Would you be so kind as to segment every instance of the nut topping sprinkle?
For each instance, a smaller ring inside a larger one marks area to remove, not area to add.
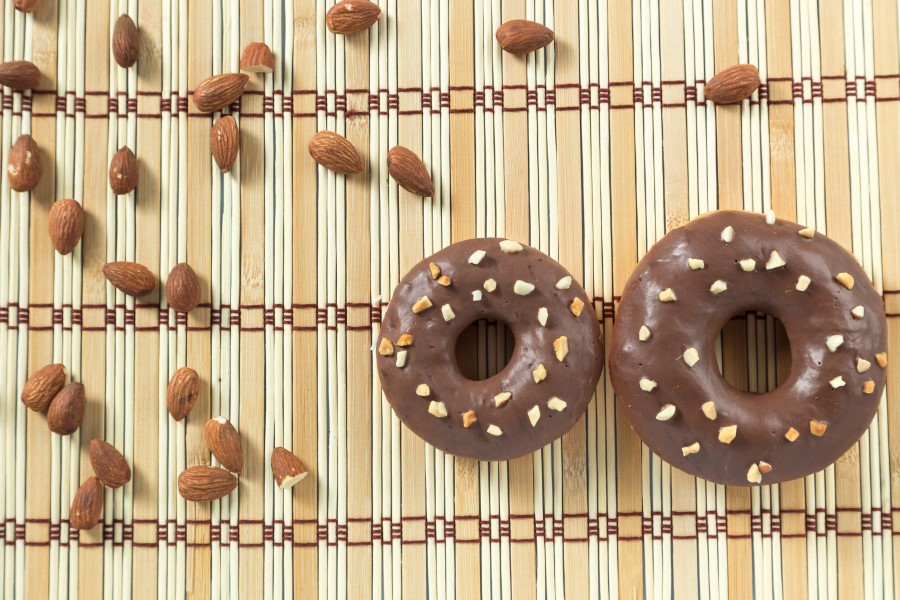
[[[503,433],[500,427],[497,426],[493,424],[489,425],[486,431],[489,434],[495,436],[501,436]]]
[[[539,364],[532,372],[533,378],[535,383],[538,383],[546,378],[547,374],[546,368],[543,364]]]
[[[688,258],[688,265],[691,270],[701,270],[705,268],[705,261],[701,259]]]
[[[431,401],[429,404],[428,412],[434,416],[440,418],[444,418],[448,416],[445,404],[439,401]]]
[[[478,302],[482,300],[482,294],[481,290],[473,290],[472,293],[472,297],[473,301]]]
[[[485,290],[490,293],[496,290],[497,284],[493,278],[489,278],[484,282],[483,286]]]
[[[576,297],[572,301],[570,305],[570,309],[572,313],[575,317],[579,317],[582,313],[584,306],[584,302],[580,298]]]
[[[694,442],[693,444],[686,446],[682,447],[682,453],[685,457],[689,455],[698,453],[700,450],[700,446],[699,442]]]
[[[717,412],[716,407],[714,401],[707,401],[701,405],[701,410],[706,418],[710,420],[716,420],[717,416]]]
[[[504,391],[495,395],[493,398],[494,403],[497,408],[503,407],[508,401],[511,397],[511,392]]]
[[[737,425],[731,425],[720,428],[718,434],[718,440],[723,443],[729,444],[735,439],[737,430]]]
[[[428,397],[430,394],[430,389],[428,385],[423,383],[418,385],[416,389],[416,394],[421,397]]]
[[[838,334],[829,336],[826,340],[826,345],[830,352],[834,352],[843,344],[844,340],[843,336]]]
[[[864,307],[862,305],[858,305],[851,309],[851,313],[855,319],[861,319],[864,317],[865,311]]]
[[[657,387],[657,383],[653,380],[649,379],[645,377],[642,377],[639,382],[639,385],[642,390],[646,392],[650,392]]]
[[[687,348],[683,353],[683,358],[685,362],[689,367],[693,367],[700,359],[698,351],[694,348]]]
[[[777,250],[773,250],[766,264],[766,269],[770,270],[781,267],[786,265],[786,263],[780,255]]]
[[[676,302],[677,298],[674,292],[671,288],[667,288],[659,292],[659,300],[662,302]]]
[[[387,337],[383,337],[379,343],[378,352],[383,356],[389,356],[393,355],[394,351],[394,346],[392,342]]]
[[[557,397],[551,397],[548,401],[547,406],[549,409],[558,412],[565,410],[567,406],[566,402]]]
[[[797,291],[804,292],[807,290],[812,280],[806,275],[801,275],[798,279],[797,284],[796,282],[795,288]]]
[[[845,272],[841,272],[835,276],[835,280],[841,284],[847,289],[849,290],[853,289],[855,281],[852,275]]]
[[[432,306],[432,302],[430,300],[427,296],[423,296],[413,304],[412,309],[412,313],[418,314],[426,310]]]
[[[406,364],[407,358],[407,351],[405,350],[397,352],[396,365],[399,368],[404,368]]]
[[[455,314],[452,308],[449,304],[444,304],[441,308],[443,319],[448,322],[455,318]]]
[[[773,210],[767,210],[765,213],[765,219],[767,224],[770,225],[774,225],[776,220],[776,218],[775,214]]]
[[[433,280],[437,280],[441,274],[441,270],[439,266],[434,262],[430,262],[428,266]]]
[[[667,421],[671,419],[676,413],[676,409],[675,405],[671,404],[665,404],[656,415],[656,419],[660,421]]]
[[[501,249],[504,253],[511,254],[519,253],[523,250],[523,246],[519,243],[515,241],[511,240],[502,240],[499,244]]]
[[[844,381],[842,376],[837,376],[829,381],[830,386],[834,389],[837,389],[846,385],[845,381]]]
[[[448,287],[451,283],[451,278],[447,275],[442,275],[437,279],[437,283],[442,286],[444,287]]]
[[[747,481],[751,483],[757,484],[761,483],[762,475],[758,465],[754,463],[750,467],[747,474]]]
[[[768,473],[772,471],[772,465],[764,461],[760,461],[758,464],[759,471],[763,474],[764,474]]]
[[[514,285],[514,291],[517,295],[526,296],[530,294],[536,287],[532,284],[521,280],[517,280]]]
[[[548,311],[546,307],[541,307],[538,311],[538,316],[537,314],[538,321],[542,326],[546,326],[548,318]]]
[[[468,428],[477,421],[477,417],[475,412],[472,409],[462,414],[462,420],[464,428]]]
[[[816,230],[811,227],[806,227],[798,231],[799,235],[805,238],[810,239],[814,237]]]
[[[785,438],[790,442],[797,441],[795,440],[799,438],[800,432],[791,426],[785,434]]]
[[[862,391],[866,394],[872,394],[875,389],[875,384],[874,380],[867,380],[863,385]]]
[[[527,411],[527,415],[532,426],[536,426],[536,425],[539,420],[541,416],[539,405],[535,405]]]
[[[710,288],[710,292],[717,295],[722,293],[727,290],[727,285],[725,281],[721,280],[717,280],[712,284]]]
[[[562,362],[568,353],[568,340],[566,336],[559,336],[553,343],[554,352],[558,361]]]
[[[396,343],[397,346],[404,347],[409,346],[413,344],[413,337],[409,332],[401,334]]]
[[[827,424],[826,423],[814,420],[810,420],[810,431],[812,435],[819,437],[823,436],[827,428]]]
[[[886,368],[888,363],[887,356],[887,352],[880,352],[875,355],[876,363],[882,368]]]
[[[468,259],[468,263],[474,265],[479,265],[481,261],[486,255],[486,250],[476,250],[470,255]]]
[[[856,368],[858,373],[863,373],[869,370],[871,366],[871,362],[860,357],[857,357]]]
[[[721,233],[721,239],[726,243],[730,243],[734,240],[735,234],[735,229],[731,226],[727,226]]]
[[[638,337],[640,341],[647,341],[651,336],[651,331],[646,325],[642,325],[639,330]]]
[[[739,261],[739,264],[742,270],[746,272],[750,272],[754,270],[756,265],[756,261],[751,258],[747,258]]]
[[[561,290],[567,290],[570,288],[572,281],[572,276],[564,276],[555,285],[556,289]]]

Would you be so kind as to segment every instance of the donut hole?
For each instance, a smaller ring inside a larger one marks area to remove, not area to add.
[[[465,378],[475,381],[482,381],[490,378],[501,372],[508,365],[515,349],[515,339],[511,330],[505,322],[497,320],[483,318],[474,322],[463,330],[458,337],[455,348],[455,355],[460,372]]]
[[[719,370],[726,382],[738,391],[761,394],[771,392],[787,380],[791,373],[792,363],[790,342],[783,324],[780,320],[758,311],[748,311],[732,317],[720,331],[716,345],[721,348],[721,360],[717,362]]]

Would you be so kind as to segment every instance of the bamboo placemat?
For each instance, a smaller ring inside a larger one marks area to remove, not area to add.
[[[45,177],[30,195],[0,186],[0,493],[5,527],[0,562],[3,598],[154,597],[606,598],[611,597],[895,597],[900,555],[892,519],[900,508],[899,459],[890,442],[900,437],[900,416],[893,408],[900,372],[894,359],[881,409],[865,437],[835,465],[804,480],[752,489],[711,485],[670,468],[643,447],[617,409],[606,372],[586,416],[565,438],[528,457],[506,463],[481,463],[444,456],[402,427],[383,398],[370,354],[383,310],[399,277],[418,260],[455,240],[500,234],[527,242],[557,258],[582,280],[609,337],[619,291],[638,259],[666,230],[712,208],[770,210],[828,233],[856,255],[886,299],[891,356],[900,356],[900,23],[896,0],[633,0],[380,0],[383,16],[369,32],[345,38],[328,33],[324,16],[333,1],[145,0],[45,0],[27,17],[3,2],[3,60],[32,59],[45,75],[40,89],[25,94],[3,88],[2,162],[17,135],[30,131],[42,150]],[[197,113],[189,94],[209,74],[237,71],[241,48],[258,39],[270,45],[278,62],[273,76],[253,76],[247,93],[230,110],[241,127],[241,154],[233,173],[221,176],[208,151],[210,116]],[[770,390],[787,374],[787,340],[773,319],[750,313],[725,327],[720,358],[725,376],[738,388]],[[208,506],[186,503],[177,493],[175,478],[184,467],[211,461],[200,438],[206,417],[226,415],[243,434],[246,461],[237,492]],[[18,400],[27,375],[48,362],[63,362],[87,390],[88,409],[80,432],[60,439]],[[137,260],[163,276],[178,262],[189,261],[203,282],[202,306],[185,318],[166,307],[159,291],[136,302],[107,285],[99,268],[110,260]],[[122,449],[134,469],[134,483],[106,494],[102,526],[80,534],[68,525],[69,502],[83,478],[92,474],[85,448],[97,436]],[[316,166],[305,147],[320,128],[346,134],[365,158],[368,173],[346,179]],[[717,70],[738,62],[758,64],[764,85],[739,107],[716,107],[704,101],[703,85]],[[420,154],[432,172],[438,193],[425,201],[399,190],[386,173],[386,152],[399,142]],[[83,202],[87,217],[83,243],[67,258],[55,254],[46,233],[49,205],[63,196]],[[522,17],[542,22],[556,31],[556,43],[524,59],[502,54],[492,36],[502,21]],[[199,371],[203,395],[186,423],[174,423],[165,410],[165,382],[183,364]],[[110,59],[111,24],[126,12],[140,27],[144,48],[136,68],[122,70]],[[304,460],[313,474],[290,493],[277,489],[268,466],[270,450],[285,444]],[[467,368],[492,373],[508,348],[503,327],[481,324],[468,338],[477,351]],[[117,198],[109,190],[106,171],[114,150],[127,144],[140,160],[137,192]]]

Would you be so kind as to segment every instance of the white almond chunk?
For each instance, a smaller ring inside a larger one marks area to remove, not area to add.
[[[396,365],[399,369],[405,367],[407,359],[407,351],[405,350],[397,352]]]
[[[844,340],[842,335],[837,334],[829,336],[826,340],[826,345],[830,352],[834,352],[843,344]]]
[[[494,400],[495,407],[499,408],[505,405],[511,397],[511,392],[504,391],[497,394],[493,397],[493,402]]]
[[[717,412],[716,407],[714,401],[707,401],[701,405],[701,410],[706,417],[710,420],[717,420]]]
[[[446,304],[441,307],[442,314],[445,321],[450,321],[455,318],[455,314],[452,308],[449,304]]]
[[[687,348],[683,354],[683,358],[685,362],[689,367],[693,367],[700,359],[698,351],[694,348]]]
[[[499,244],[502,251],[509,254],[519,253],[523,250],[523,246],[519,243],[513,240],[502,240]]]
[[[753,483],[757,484],[761,482],[762,478],[762,475],[757,464],[753,463],[750,467],[747,474],[747,480],[749,483]]]
[[[482,300],[482,294],[481,290],[473,290],[472,293],[472,299],[477,302]]]
[[[863,373],[869,370],[871,366],[871,362],[860,357],[858,357],[856,367],[858,373]]]
[[[536,425],[539,420],[541,416],[540,409],[538,405],[534,405],[532,408],[527,411],[527,415],[532,426],[536,426]]]
[[[495,436],[501,436],[503,433],[501,429],[497,426],[493,424],[492,424],[488,426],[487,430],[486,430],[488,434]]]
[[[865,310],[862,305],[859,305],[850,310],[854,318],[858,319],[862,319],[864,316]]]
[[[705,268],[705,262],[701,259],[689,258],[688,261],[689,268],[692,270],[701,270]]]
[[[845,381],[844,381],[842,376],[837,376],[829,381],[829,383],[833,389],[837,389],[846,385]]]
[[[718,434],[718,440],[723,443],[729,444],[735,439],[737,431],[737,425],[728,425],[730,426],[720,427]]]
[[[754,270],[756,265],[756,260],[749,258],[745,259],[739,260],[739,264],[742,270],[746,272],[750,272]]]
[[[559,280],[555,285],[556,289],[563,290],[568,290],[570,287],[573,281],[571,276],[565,276]]]
[[[798,232],[800,236],[809,239],[813,238],[815,234],[816,230],[810,226],[806,228],[802,229]]]
[[[431,307],[432,303],[430,299],[426,296],[423,296],[413,304],[412,309],[412,313],[418,314]]]
[[[727,290],[727,283],[722,280],[717,280],[710,286],[710,292],[717,295],[722,293]]]
[[[682,453],[685,457],[692,454],[698,453],[700,450],[700,446],[699,442],[695,442],[688,446],[682,447]]]
[[[547,407],[551,410],[558,412],[565,410],[567,406],[566,402],[557,397],[551,397],[547,403]]]
[[[835,276],[835,280],[845,287],[847,289],[853,289],[855,282],[854,277],[848,273],[842,272]]]
[[[533,378],[535,383],[538,383],[546,378],[547,374],[546,368],[543,364],[539,364],[532,372]]]
[[[777,251],[778,250],[773,250],[766,264],[766,269],[770,270],[784,266],[786,263]]]
[[[561,362],[563,361],[569,350],[568,345],[568,340],[566,336],[561,336],[555,340],[553,344],[555,356]]]
[[[439,401],[431,401],[429,404],[428,412],[434,416],[440,418],[444,418],[448,416],[445,404]]]
[[[416,394],[421,397],[428,397],[430,394],[430,389],[428,385],[423,383],[418,385],[416,389]]]
[[[672,404],[668,404],[663,406],[656,416],[656,419],[660,421],[667,421],[671,419],[676,413],[676,406]]]
[[[495,291],[497,285],[495,279],[491,278],[485,281],[483,285],[484,289],[489,293]]]
[[[536,287],[532,284],[521,280],[517,280],[514,285],[514,291],[517,295],[526,296],[530,294]]]
[[[539,308],[537,317],[539,322],[542,326],[546,326],[548,318],[548,308],[544,307]]]
[[[770,225],[774,225],[776,220],[776,218],[775,214],[773,210],[769,210],[765,212],[765,217],[766,223]]]
[[[638,337],[640,341],[647,341],[651,336],[651,332],[647,326],[642,325],[639,331]]]
[[[657,387],[657,383],[653,380],[649,379],[645,377],[641,377],[639,384],[641,389],[646,392],[650,392]]]
[[[468,259],[468,263],[474,265],[478,265],[481,261],[486,255],[486,250],[477,250],[472,253]]]
[[[812,280],[806,275],[801,275],[798,279],[797,284],[796,282],[795,288],[797,291],[804,292],[807,290]]]
[[[721,233],[721,239],[726,243],[730,243],[734,240],[735,234],[735,229],[731,226],[727,226]]]
[[[659,300],[662,302],[673,302],[677,300],[677,298],[674,292],[671,288],[667,288],[659,292]]]

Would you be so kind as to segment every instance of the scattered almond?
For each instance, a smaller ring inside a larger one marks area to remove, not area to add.
[[[706,418],[710,420],[716,420],[718,416],[716,406],[714,401],[707,401],[701,405],[701,410]]]
[[[10,187],[17,192],[28,192],[35,188],[42,176],[43,170],[40,151],[34,139],[28,133],[19,136],[11,148],[8,159],[7,175]]]
[[[320,131],[313,136],[308,145],[309,154],[317,163],[330,170],[341,174],[350,175],[362,172],[364,167],[362,160],[357,150],[349,140],[331,131]]]
[[[853,276],[845,272],[841,272],[835,276],[835,280],[840,283],[849,290],[853,288],[855,283]]]
[[[826,423],[814,420],[810,420],[810,432],[814,435],[819,437],[823,436],[827,428],[827,424]]]
[[[764,474],[768,473],[772,471],[772,465],[764,461],[760,461],[758,464],[758,468],[760,472],[760,473]]]
[[[888,363],[887,352],[876,353],[875,357],[877,364],[882,368],[886,368]]]
[[[874,380],[868,380],[864,382],[862,390],[866,394],[871,394],[874,392],[876,385]]]
[[[857,357],[856,365],[856,369],[858,373],[862,373],[868,371],[871,367],[871,362],[860,357]]]
[[[585,304],[580,298],[576,297],[572,301],[570,305],[570,310],[575,317],[578,317],[582,314]]]
[[[790,427],[788,431],[785,433],[785,437],[790,443],[795,441],[799,438],[800,432],[793,427]]]
[[[747,480],[749,483],[753,483],[757,484],[761,482],[762,478],[762,475],[758,465],[754,463],[749,467],[747,475]]]
[[[682,447],[681,449],[683,456],[687,457],[686,456],[700,452],[700,446],[699,442],[695,442],[687,446]]]
[[[462,414],[462,421],[464,428],[468,428],[472,426],[476,421],[477,423],[477,418],[476,414],[472,409]]]
[[[719,104],[731,104],[740,102],[745,99],[749,98],[760,85],[760,78],[758,69],[752,64],[738,64],[723,70],[716,74],[704,87],[704,95],[706,99]]]
[[[568,353],[569,350],[568,345],[568,340],[566,336],[561,336],[555,340],[554,339],[553,346],[555,355],[558,361],[562,362]]]
[[[401,146],[396,146],[389,151],[387,159],[388,173],[405,190],[423,197],[432,197],[434,193],[434,186],[427,168],[418,156],[410,150]]]
[[[72,382],[65,386],[55,396],[51,402],[47,414],[47,420],[48,426],[51,431],[60,435],[68,435],[76,431],[82,423],[85,409],[85,395],[84,386],[78,382]]]
[[[431,307],[432,303],[427,296],[423,296],[413,304],[412,309],[412,313],[418,314]]]
[[[271,466],[274,478],[281,489],[287,489],[295,485],[307,476],[308,471],[299,458],[289,451],[282,447],[276,447],[273,451],[271,457]]]
[[[23,91],[37,88],[41,80],[41,75],[37,66],[33,62],[22,60],[0,63],[0,86],[4,86]]]
[[[105,264],[102,269],[105,277],[112,285],[127,295],[134,297],[138,297],[148,294],[156,288],[156,278],[148,268],[138,263],[122,261],[118,261]]]
[[[506,405],[513,393],[506,391],[502,391],[493,397],[494,404],[496,408],[500,408]]]
[[[238,481],[236,477],[224,469],[204,465],[191,467],[182,472],[178,479],[178,489],[182,497],[190,501],[201,502],[214,500],[224,497],[237,487]]]
[[[119,67],[128,68],[135,64],[140,54],[141,48],[141,43],[140,34],[133,20],[129,15],[123,14],[117,20],[114,27],[112,42],[112,49],[114,58]]]
[[[243,465],[242,444],[240,435],[231,423],[224,417],[220,416],[209,420],[204,428],[204,435],[209,449],[219,462],[227,469],[233,472],[240,472]]]
[[[451,282],[451,278],[447,275],[442,275],[437,279],[437,283],[442,286],[446,287],[450,286]]]
[[[200,377],[194,369],[187,367],[182,367],[175,372],[169,382],[167,389],[167,408],[172,417],[177,421],[184,419],[191,411],[199,396],[200,390]]]
[[[242,73],[226,73],[207,78],[197,86],[193,93],[194,102],[198,110],[203,113],[211,113],[230,105],[240,98],[249,80],[249,76]]]
[[[84,215],[82,207],[77,201],[70,199],[63,199],[53,203],[48,216],[48,232],[55,249],[62,255],[69,255],[79,243],[83,232],[84,222]]]
[[[380,342],[378,348],[378,353],[383,356],[392,356],[394,352],[394,345],[389,338],[383,337]]]
[[[76,492],[70,508],[69,521],[70,526],[79,530],[88,530],[94,527],[101,519],[103,507],[103,492],[101,484],[97,477],[88,477]]]
[[[676,413],[676,409],[675,405],[671,404],[667,404],[662,407],[656,415],[656,419],[660,421],[667,421],[671,419]]]
[[[434,416],[438,418],[446,418],[448,415],[445,404],[439,401],[430,401],[429,403],[428,412]]]
[[[252,42],[243,49],[240,61],[240,70],[253,73],[273,73],[275,66],[275,61],[274,56],[270,48],[264,42]]]
[[[729,444],[735,439],[737,430],[737,425],[731,425],[720,428],[718,434],[718,440],[723,443]]]
[[[497,29],[495,37],[503,50],[515,55],[520,55],[532,52],[545,47],[554,41],[554,32],[542,24],[522,19],[516,19],[505,22]]]
[[[413,339],[414,339],[412,335],[408,333],[402,333],[397,340],[396,345],[400,347],[405,347],[413,345]]]
[[[658,297],[661,302],[676,302],[677,298],[674,292],[671,288],[667,288],[659,292]]]
[[[217,120],[210,129],[210,151],[221,172],[226,173],[230,172],[236,160],[239,151],[240,141],[238,126],[234,118],[230,115],[225,115]]]
[[[134,190],[138,183],[138,165],[136,157],[130,148],[126,147],[121,147],[114,155],[111,161],[109,169],[109,184],[114,194],[119,195],[127,194]]]
[[[36,372],[25,382],[21,396],[22,402],[29,408],[37,412],[46,411],[53,399],[65,385],[66,377],[65,367],[61,364],[49,364]]]
[[[131,480],[131,470],[124,456],[112,445],[102,440],[94,439],[90,442],[89,455],[92,467],[97,478],[103,485],[113,488],[120,488]]]
[[[333,34],[347,35],[363,31],[371,27],[379,18],[381,11],[377,4],[367,0],[344,0],[335,4],[326,15],[326,25]]]
[[[193,269],[186,263],[180,263],[173,268],[168,277],[165,286],[166,297],[169,305],[177,311],[182,312],[190,312],[199,304],[201,292],[199,280]]]
[[[436,280],[440,277],[442,270],[437,264],[433,262],[429,262],[429,271],[431,275],[432,279]]]

